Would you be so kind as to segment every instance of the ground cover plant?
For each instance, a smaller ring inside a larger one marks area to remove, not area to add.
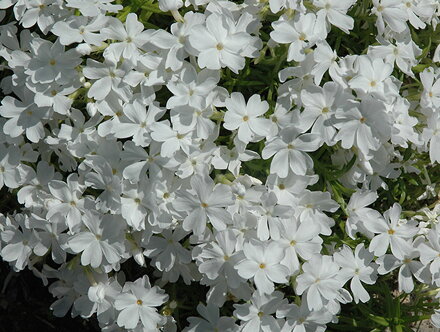
[[[88,320],[90,330],[115,331],[284,331],[411,331],[427,319],[440,329],[440,185],[440,3],[436,0],[186,0],[0,0],[1,103],[0,108],[0,257],[11,266],[2,290],[4,294],[15,272],[33,274],[54,298],[50,308],[54,316]]]

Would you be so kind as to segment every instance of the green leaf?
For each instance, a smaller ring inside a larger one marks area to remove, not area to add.
[[[371,314],[369,314],[368,317],[373,321],[382,326],[388,327],[389,326],[389,322],[383,317]]]

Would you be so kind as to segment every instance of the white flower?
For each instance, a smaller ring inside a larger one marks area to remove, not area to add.
[[[383,142],[387,141],[390,137],[391,133],[391,122],[389,117],[385,110],[383,103],[371,97],[363,99],[360,104],[353,104],[352,107],[347,106],[347,110],[339,109],[335,113],[336,118],[335,125],[339,130],[335,138],[337,140],[341,140],[342,147],[346,149],[356,146],[364,155],[368,156],[371,150],[378,150]]]
[[[290,273],[288,268],[280,263],[284,255],[284,250],[277,242],[273,241],[268,243],[255,240],[252,240],[244,244],[243,251],[246,258],[235,266],[240,276],[246,279],[254,278],[253,279],[259,293],[264,294],[271,294],[274,290],[274,283],[283,283],[287,282],[287,277]]]
[[[277,242],[284,248],[284,257],[281,262],[281,263],[289,268],[290,274],[294,274],[300,270],[300,262],[299,257],[305,260],[310,259],[315,254],[319,254],[321,250],[322,240],[319,236],[320,229],[316,224],[300,223],[297,219],[292,217],[293,218],[281,220],[280,234],[280,238]]]
[[[121,228],[118,224],[118,220],[110,216],[106,217],[103,217],[97,213],[86,212],[83,217],[82,220],[88,230],[76,234],[68,240],[67,245],[71,248],[74,253],[81,253],[81,264],[85,266],[90,265],[94,268],[96,268],[102,265],[118,263],[121,258],[121,255],[123,251],[120,234]]]
[[[102,33],[109,39],[120,41],[120,42],[110,44],[110,46],[105,49],[104,56],[107,57],[110,53],[115,59],[119,60],[121,56],[125,59],[136,61],[138,56],[141,54],[139,50],[149,41],[153,34],[152,30],[148,30],[144,31],[144,25],[138,21],[136,13],[128,13],[124,26],[119,19],[114,18],[110,18],[110,21],[106,28],[102,29]]]
[[[404,223],[400,222],[401,206],[396,202],[391,208],[384,213],[384,218],[375,219],[371,219],[365,226],[368,230],[378,234],[371,240],[369,249],[373,251],[376,256],[381,256],[385,254],[389,246],[391,247],[391,251],[394,256],[399,259],[403,259],[405,254],[411,251],[411,244],[407,241],[418,233],[418,229],[410,222]]]
[[[26,136],[31,142],[36,143],[42,139],[45,134],[43,123],[43,121],[49,117],[49,111],[47,107],[39,107],[34,104],[34,95],[30,90],[26,89],[22,93],[15,91],[21,100],[8,96],[3,99],[0,108],[0,115],[8,119],[3,127],[3,132],[13,138],[18,137],[25,132]]]
[[[149,145],[151,141],[150,133],[152,132],[151,126],[162,117],[165,112],[165,110],[154,104],[147,105],[149,110],[146,110],[146,106],[142,104],[140,100],[135,99],[133,103],[124,105],[123,112],[126,117],[121,119],[120,123],[115,123],[112,128],[112,132],[116,138],[124,138],[133,137],[132,140],[136,145],[144,147]]]
[[[197,310],[204,319],[196,317],[190,317],[187,319],[191,326],[185,328],[183,331],[186,332],[203,332],[207,331],[230,332],[234,332],[238,331],[238,327],[235,323],[235,319],[232,317],[226,317],[224,316],[220,317],[219,312],[219,308],[212,304],[208,304],[205,306],[198,303]]]
[[[156,308],[168,300],[168,295],[164,294],[164,291],[157,286],[151,287],[148,277],[145,275],[144,277],[133,282],[127,282],[123,288],[123,293],[117,296],[115,302],[115,307],[119,312],[117,320],[117,324],[128,329],[134,329],[140,321],[142,325],[146,328],[156,327],[158,325],[163,325],[165,322],[165,318],[158,313]]]
[[[75,69],[82,61],[75,49],[71,49],[65,52],[64,51],[64,47],[58,40],[54,43],[41,39],[34,39],[31,43],[31,58],[25,73],[30,76],[33,83],[47,83],[56,82],[60,84],[67,84],[71,82],[73,77],[77,76]]]
[[[376,192],[364,191],[357,191],[351,196],[346,208],[348,216],[346,223],[346,230],[348,235],[354,240],[356,232],[360,232],[372,238],[373,233],[367,229],[367,225],[371,223],[370,220],[374,221],[381,218],[380,212],[370,208],[366,207],[374,202],[375,202],[378,196]]]
[[[309,169],[313,168],[313,160],[306,152],[316,151],[321,145],[322,141],[319,135],[310,133],[302,134],[300,132],[296,127],[291,126],[284,129],[280,132],[280,135],[266,142],[265,147],[262,152],[262,158],[267,159],[274,155],[275,155],[271,163],[270,172],[274,173],[283,178],[287,177],[289,168],[297,175],[305,175]]]
[[[377,269],[378,265],[375,263],[371,263],[374,257],[372,253],[365,249],[364,244],[358,244],[355,249],[354,253],[348,246],[344,245],[342,249],[334,254],[334,260],[341,268],[339,275],[343,280],[345,282],[351,279],[350,285],[356,304],[360,301],[366,303],[370,298],[370,296],[361,283],[362,282],[368,284],[374,284],[377,278]]]
[[[279,20],[272,23],[274,29],[270,34],[270,36],[275,42],[283,44],[290,44],[288,50],[287,61],[291,61],[294,60],[300,62],[305,59],[305,55],[304,50],[313,46],[317,40],[324,39],[325,35],[325,31],[320,24],[317,24],[316,15],[312,13],[298,15],[292,20]]]
[[[310,310],[307,303],[307,298],[303,296],[300,306],[293,304],[287,304],[278,309],[276,313],[277,318],[286,318],[286,322],[281,331],[284,332],[323,332],[326,330],[326,324],[332,321],[333,315],[324,308],[317,310]]]
[[[394,31],[398,33],[402,32],[408,28],[406,22],[408,18],[407,14],[404,10],[404,8],[402,5],[402,0],[373,0],[373,6],[371,12],[377,16],[376,25],[380,33],[385,33],[385,23]]]
[[[29,258],[32,253],[33,249],[39,242],[35,231],[26,226],[27,220],[26,222],[27,217],[24,215],[16,215],[12,220],[12,218],[8,220],[12,222],[11,227],[7,227],[6,230],[1,232],[2,241],[6,243],[0,252],[3,259],[11,264],[17,272],[18,271],[23,270],[29,262]]]
[[[230,288],[238,288],[243,281],[243,280],[237,273],[235,267],[238,262],[244,259],[243,252],[235,250],[238,247],[237,236],[238,231],[234,231],[230,229],[226,229],[226,230],[219,232],[215,235],[215,243],[214,241],[204,247],[198,257],[202,261],[199,267],[199,271],[204,274],[210,279],[213,280],[217,279],[220,275],[224,275],[226,282]]]
[[[193,27],[189,36],[189,42],[192,47],[198,51],[198,63],[201,68],[216,69],[227,67],[235,73],[244,68],[245,60],[241,54],[248,45],[253,42],[253,38],[247,32],[236,31],[236,24],[232,18],[228,15],[224,15],[216,13],[211,13],[206,20],[206,25],[198,25]]]
[[[118,4],[110,4],[115,0],[67,0],[67,6],[69,7],[78,9],[82,15],[87,16],[94,17],[107,12],[111,13],[115,13],[124,8],[123,6]]]
[[[342,287],[343,284],[337,277],[339,273],[339,267],[333,260],[331,256],[316,254],[302,266],[304,272],[300,275],[297,278],[296,292],[300,295],[306,292],[308,306],[310,310],[321,310],[329,301],[334,300],[339,296],[338,290]]]
[[[431,273],[427,273],[425,266],[421,262],[416,260],[419,256],[419,251],[409,247],[409,251],[404,253],[401,259],[397,258],[393,255],[386,254],[376,260],[379,265],[378,272],[383,275],[388,273],[399,267],[398,276],[398,288],[399,292],[411,293],[414,288],[414,283],[413,276],[422,283],[431,283]]]
[[[182,189],[176,199],[172,204],[177,211],[182,212],[187,215],[184,219],[183,224],[183,228],[188,231],[192,231],[197,235],[201,235],[204,231],[208,220],[216,229],[220,231],[226,228],[226,224],[233,220],[230,215],[224,208],[227,206],[232,205],[233,201],[232,194],[228,186],[221,184],[215,186],[211,178],[204,179],[199,176],[193,176],[190,181],[191,183],[191,190]]]
[[[91,20],[86,17],[78,16],[73,16],[66,21],[59,21],[55,23],[51,30],[51,32],[59,37],[59,40],[62,45],[69,45],[73,43],[79,43],[84,42],[90,45],[100,46],[105,38],[100,32],[108,23],[108,17],[103,15],[99,15]]]
[[[84,205],[85,201],[82,197],[85,187],[83,184],[79,183],[78,175],[74,173],[67,177],[66,182],[57,180],[53,180],[48,183],[48,187],[50,192],[55,199],[55,201],[50,204],[46,217],[50,219],[56,214],[60,214],[66,218],[66,223],[71,231],[78,231],[81,224],[81,211],[84,211],[85,206]]]
[[[259,95],[254,95],[250,97],[247,104],[242,94],[237,92],[233,92],[230,97],[224,101],[228,110],[225,114],[224,121],[224,127],[229,130],[234,130],[238,129],[238,137],[242,142],[246,143],[257,140],[267,135],[268,133],[269,120],[259,117],[266,113],[269,108],[268,102],[261,100]]]
[[[240,304],[234,304],[235,309],[234,311],[234,315],[243,322],[241,326],[241,332],[254,332],[259,331],[266,332],[279,331],[281,327],[279,325],[277,321],[273,316],[278,309],[287,303],[287,299],[283,299],[283,295],[280,291],[276,291],[269,294],[262,294],[258,292],[254,292],[250,301],[250,303]]]
[[[117,61],[108,57],[107,57],[103,63],[91,59],[87,59],[87,66],[83,68],[83,73],[86,78],[95,80],[88,92],[88,96],[97,100],[104,100],[109,94],[112,91],[118,94],[122,98],[126,97],[127,95],[126,87],[121,87],[122,78],[125,74],[125,71],[117,68]]]
[[[325,17],[328,21],[328,22],[344,31],[345,33],[349,33],[349,30],[352,30],[354,25],[354,19],[346,14],[350,7],[356,3],[356,0],[314,0],[313,4],[320,9],[317,14],[318,18],[321,20]]]
[[[368,56],[360,56],[357,61],[358,69],[358,75],[349,81],[349,87],[357,91],[361,91],[367,94],[372,94],[382,99],[387,89],[387,80],[392,72],[393,68],[390,64],[386,63],[380,58],[372,58]]]

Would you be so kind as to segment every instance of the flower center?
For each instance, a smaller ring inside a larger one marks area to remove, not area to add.
[[[322,110],[323,115],[324,114],[329,112],[330,111],[328,107],[324,107]]]
[[[55,59],[51,59],[49,62],[50,65],[52,66],[56,65],[56,60]]]
[[[284,190],[285,189],[285,185],[283,184],[279,184],[278,186],[280,190]]]
[[[259,266],[260,269],[264,269],[266,266],[266,264],[264,263],[260,263]]]
[[[246,114],[245,116],[242,117],[244,118],[242,118],[244,122],[245,122],[249,120],[249,118]]]
[[[257,315],[259,315],[257,316],[261,318],[264,314],[264,313],[260,311],[260,313],[259,311]]]
[[[388,232],[389,235],[393,235],[395,232],[395,230],[391,229],[389,229]]]
[[[370,82],[370,86],[373,87],[375,87],[377,84],[377,82],[373,80],[373,81]]]
[[[295,246],[297,242],[295,240],[291,240],[293,241],[290,241],[290,245],[293,246]]]
[[[201,207],[206,208],[208,207],[208,204],[204,202],[202,202],[201,205]]]
[[[143,301],[139,299],[136,301],[137,305],[139,305],[139,306],[143,304]]]
[[[366,118],[365,117],[361,117],[359,121],[362,123],[365,123],[366,122]]]

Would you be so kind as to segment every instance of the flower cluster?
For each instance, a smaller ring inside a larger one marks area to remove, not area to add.
[[[109,0],[0,0],[0,55],[2,62],[0,121],[0,187],[14,194],[22,210],[2,213],[0,223],[0,256],[17,271],[28,268],[41,278],[56,299],[51,308],[56,316],[70,314],[88,318],[95,315],[103,331],[177,331],[173,310],[179,305],[163,288],[179,281],[206,286],[205,303],[196,308],[201,317],[190,317],[185,331],[325,331],[327,323],[337,323],[341,304],[367,302],[371,297],[367,287],[397,269],[398,291],[411,293],[417,283],[440,287],[440,203],[410,214],[402,209],[405,197],[400,202],[382,203],[377,197],[390,191],[390,183],[404,176],[423,176],[427,183],[420,201],[439,194],[425,166],[434,167],[440,163],[440,67],[440,45],[425,63],[430,47],[418,44],[417,33],[435,28],[440,20],[440,6],[437,0],[245,0],[241,5],[232,1],[172,0],[149,1],[143,16]],[[365,52],[357,54],[344,42],[360,22],[376,33]],[[145,268],[137,280],[127,280],[123,267],[130,263]],[[162,28],[148,22],[148,17],[161,11],[173,14],[161,16]],[[252,79],[240,79],[242,72],[250,77],[261,70],[264,88]],[[435,312],[431,321],[440,327],[440,311]],[[339,243],[334,235],[342,232],[347,237]],[[229,315],[221,316],[225,306],[230,306]],[[424,156],[425,164],[420,168],[419,156]],[[414,85],[421,89],[410,95]]]

